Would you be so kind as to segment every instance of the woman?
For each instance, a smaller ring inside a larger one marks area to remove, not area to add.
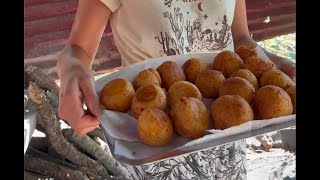
[[[59,76],[61,80],[59,112],[61,118],[67,120],[72,128],[79,134],[85,134],[96,128],[100,124],[96,117],[101,114],[97,95],[95,91],[94,80],[90,70],[103,33],[109,19],[116,44],[121,55],[124,66],[138,62],[148,58],[201,52],[212,52],[217,53],[227,49],[232,51],[241,45],[259,46],[249,35],[246,13],[245,0],[133,0],[80,0],[74,23],[71,32],[68,43],[59,57],[57,65]],[[243,140],[188,155],[174,158],[146,166],[126,166],[134,179],[158,179],[163,176],[179,179],[189,179],[193,178],[204,179],[246,179],[245,160],[245,140]],[[269,57],[277,66],[291,77],[295,79],[295,65],[286,59],[267,53]],[[88,111],[83,110],[83,102],[88,107]]]

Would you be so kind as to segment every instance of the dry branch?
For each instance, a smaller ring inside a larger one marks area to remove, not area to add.
[[[65,179],[76,180],[74,179],[81,180],[89,180],[87,176],[81,172],[72,170],[68,168],[49,161],[43,159],[39,157],[34,157],[30,155],[26,154],[25,153],[24,159],[25,157],[25,161],[24,165],[26,170],[34,172],[48,176],[53,177],[56,179]]]
[[[106,151],[106,153],[111,155],[110,149],[107,143],[99,138],[100,137],[93,137],[93,139],[100,147],[102,149],[105,151]]]
[[[59,96],[59,88],[53,79],[40,69],[36,67],[29,65],[25,65],[24,69],[25,83],[27,85],[29,85],[29,82],[32,81],[36,83],[37,83],[38,86],[43,89],[46,90],[53,92],[58,98]]]
[[[45,176],[40,174],[25,170],[24,171],[24,179],[27,180],[39,180],[50,179],[50,178],[49,176]]]
[[[28,153],[29,147],[33,147],[38,150],[43,152],[47,152],[48,150],[48,145],[47,138],[45,137],[32,137],[29,143],[29,145],[27,151]]]
[[[98,137],[105,142],[106,142],[106,139],[103,132],[100,128],[97,128],[92,131],[86,134],[93,139],[95,138],[93,137]]]
[[[84,167],[77,166],[71,163],[61,160],[51,157],[51,156],[36,149],[31,146],[29,146],[27,151],[26,153],[32,156],[41,158],[54,163],[59,164],[59,165],[68,167],[70,169],[83,172],[84,173],[90,178],[88,179],[101,179],[101,177],[97,175],[94,171]]]
[[[57,96],[52,92],[46,92],[46,95],[50,102],[53,107],[54,108],[58,108],[58,96]]]
[[[60,165],[65,166],[73,170],[79,170],[80,168],[80,167],[62,160],[57,159],[53,157],[46,153],[42,152],[35,148],[31,146],[29,146],[26,152],[26,154],[30,155],[30,156],[42,158],[42,159],[53,162]]]
[[[101,148],[109,154],[111,155],[110,149],[108,144],[107,143],[106,138],[103,133],[103,132],[100,128],[96,128],[96,129],[86,134],[90,137],[97,143],[100,147]]]
[[[113,173],[116,177],[121,177],[128,178],[129,176],[128,171],[119,163],[115,160],[112,156],[102,149],[100,147],[95,141],[88,136],[86,135],[81,136],[76,134],[73,129],[64,129],[62,131],[65,137],[66,138],[70,141],[72,141],[82,148],[86,152],[91,156],[93,157],[99,162],[107,169]]]
[[[64,156],[61,155],[57,152],[56,151],[52,146],[52,144],[50,143],[48,143],[48,154],[53,157],[60,160],[64,160],[65,159]]]
[[[45,95],[45,92],[34,82],[30,81],[28,89],[29,96],[32,101],[37,108],[37,112],[40,116],[39,120],[39,124],[45,129],[46,135],[48,138],[49,142],[56,151],[58,153],[76,165],[81,166],[87,167],[87,168],[95,170],[100,176],[105,177],[109,177],[107,170],[98,162],[93,160],[85,155],[81,153],[66,140],[63,136],[60,127],[60,123],[56,117],[52,107]]]

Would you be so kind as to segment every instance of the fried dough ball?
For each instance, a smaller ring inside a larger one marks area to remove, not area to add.
[[[260,83],[261,87],[268,85],[274,85],[279,87],[285,90],[286,90],[290,87],[295,85],[295,84],[291,78],[283,72],[279,70],[275,69],[273,69],[268,71],[264,73],[263,73],[260,79]]]
[[[131,112],[133,117],[137,119],[138,119],[139,116],[145,109],[150,108],[155,108],[159,109],[163,111],[166,109],[167,103],[167,98],[165,93],[162,88],[154,84],[150,84],[142,87],[138,89],[133,97],[131,105]]]
[[[259,88],[259,84],[257,78],[255,76],[250,70],[246,69],[240,69],[234,72],[230,75],[230,79],[232,77],[239,77],[244,79],[248,81],[252,84],[255,89],[256,92]]]
[[[247,101],[250,105],[254,96],[255,90],[252,84],[248,81],[242,78],[236,77],[232,77],[223,82],[219,90],[219,97],[226,95],[233,95],[237,94]]]
[[[133,85],[135,89],[136,90],[143,86],[151,84],[155,84],[159,86],[161,86],[161,79],[159,74],[155,69],[151,68],[147,69],[146,69],[138,73],[135,78],[134,81]]]
[[[179,82],[175,82],[172,86],[171,85],[168,91],[168,103],[169,107],[171,107],[178,101],[183,97],[192,97],[196,98],[200,100],[202,99],[202,96],[198,88],[193,84],[187,81],[177,81]]]
[[[142,112],[140,116],[139,116],[137,128],[138,130],[138,135],[144,144],[146,144],[152,146],[161,146],[165,145],[170,142],[173,136],[173,125],[171,120],[167,114],[160,110],[155,108],[149,108]]]
[[[293,105],[293,112],[295,115],[296,111],[296,85],[289,87],[286,91],[290,97]]]
[[[251,57],[247,59],[245,63],[244,68],[249,70],[255,75],[257,79],[261,79],[260,78],[264,72],[269,71],[267,70],[275,69],[275,66],[273,62],[266,60],[260,57]]]
[[[102,90],[101,89],[100,97],[99,101],[106,109],[114,111],[125,112],[129,110],[132,98],[133,98],[135,92],[133,87],[131,83],[127,80],[120,78],[116,78],[118,79],[111,80],[110,82],[106,83]]]
[[[184,63],[182,67],[186,76],[186,80],[194,84],[199,73],[200,73],[208,69],[208,65],[202,60],[197,58],[191,58]]]
[[[174,104],[170,112],[170,115],[172,119],[174,126],[175,131],[180,135],[188,138],[195,139],[203,136],[208,128],[210,123],[209,118],[209,112],[206,107],[201,101],[197,99],[192,97],[187,97],[189,98],[181,98],[178,102]]]
[[[241,46],[237,48],[236,53],[243,59],[244,63],[248,58],[253,57],[259,57],[258,51],[253,47],[251,46]]]
[[[246,122],[253,120],[254,116],[253,111],[249,104],[241,96],[237,95],[226,95],[219,97],[217,100],[212,103],[211,109],[211,113],[213,124],[214,129],[218,129],[223,130],[231,127],[234,126],[240,125]]]
[[[167,61],[163,63],[157,68],[157,70],[161,78],[162,83],[162,87],[163,87],[168,90],[170,86],[174,83],[178,81],[185,81],[186,79],[186,77],[182,68],[178,66],[175,62],[169,61]]]
[[[233,52],[229,51],[223,51],[216,56],[213,62],[213,69],[216,70],[221,71],[223,75],[227,78],[235,71],[239,69],[243,68],[244,64],[243,60],[241,59],[239,55]]]
[[[219,96],[219,89],[221,85],[226,79],[223,74],[219,71],[215,70],[207,70],[199,74],[196,80],[195,84],[200,91],[204,98],[215,98]]]
[[[293,107],[290,96],[282,88],[272,85],[268,85],[261,88],[257,91],[253,100],[253,108],[255,115],[257,119],[270,119],[279,117],[289,115],[293,113]]]

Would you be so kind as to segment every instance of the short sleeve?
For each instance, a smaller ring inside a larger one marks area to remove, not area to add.
[[[113,13],[115,11],[119,8],[120,4],[120,0],[99,0],[106,5]]]

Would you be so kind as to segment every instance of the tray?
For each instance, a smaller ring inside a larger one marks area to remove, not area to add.
[[[247,138],[290,127],[296,125],[296,115],[291,115],[268,120],[256,120],[245,123],[241,125],[222,130],[208,130],[208,134],[203,137],[196,140],[190,140],[179,136],[175,136],[173,142],[166,147],[152,147],[144,144],[138,141],[136,129],[136,120],[126,113],[122,113],[104,110],[104,112],[99,118],[102,130],[103,130],[110,147],[111,153],[115,159],[122,163],[133,165],[139,165],[152,163],[185,154],[187,154],[228,143]],[[200,58],[209,64],[211,64],[216,54],[212,53],[199,53],[197,54],[192,54],[155,58],[146,60],[129,66],[102,78],[96,81],[96,90],[99,96],[102,88],[107,82],[116,78],[123,78],[133,82],[135,75],[144,69],[149,68],[157,68],[162,63],[169,60],[175,62],[181,66],[187,59],[194,57]]]

